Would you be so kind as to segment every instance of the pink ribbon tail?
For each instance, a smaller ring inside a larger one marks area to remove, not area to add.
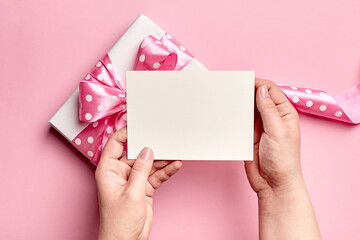
[[[300,112],[338,121],[343,122],[354,124],[360,124],[360,83],[358,85],[344,92],[333,98],[332,96],[327,93],[323,91],[306,88],[285,86],[279,86],[296,109]]]

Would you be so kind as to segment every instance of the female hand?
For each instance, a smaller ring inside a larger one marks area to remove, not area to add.
[[[259,229],[260,239],[321,239],[320,233],[312,206],[311,201],[306,189],[302,174],[300,160],[300,135],[299,120],[297,112],[284,94],[273,82],[262,79],[256,79],[255,83],[256,95],[256,104],[254,130],[254,161],[245,163],[245,169],[251,186],[258,196],[259,206]]]
[[[141,152],[136,160],[128,160],[123,151],[124,144],[127,140],[127,135],[126,128],[122,128],[113,134],[108,140],[105,146],[95,174],[97,184],[99,201],[100,215],[100,224],[99,239],[116,239],[127,240],[148,239],[151,227],[153,214],[152,209],[153,201],[152,197],[156,189],[178,171],[182,165],[181,161],[154,161],[154,156],[151,148],[144,148]]]
[[[261,197],[267,197],[271,194],[281,194],[291,190],[301,185],[303,181],[300,162],[300,135],[299,120],[297,112],[282,91],[272,81],[261,79],[256,79],[255,83],[256,95],[256,106],[254,120],[254,162],[245,162],[245,167],[248,179],[254,191]]]

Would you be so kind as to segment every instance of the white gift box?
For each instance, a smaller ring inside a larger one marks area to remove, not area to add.
[[[143,15],[139,15],[126,31],[108,52],[108,54],[121,80],[125,81],[126,71],[133,69],[139,46],[143,39],[149,35],[151,35],[159,39],[166,33],[163,30],[148,18]],[[48,122],[69,141],[71,142],[79,133],[89,125],[89,123],[79,121],[79,104],[78,95],[79,91],[78,87]],[[189,64],[185,66],[182,70],[208,70],[194,57]],[[125,82],[122,86],[126,86]]]

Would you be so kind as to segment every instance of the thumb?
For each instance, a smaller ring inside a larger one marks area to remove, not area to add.
[[[142,149],[142,150],[135,161],[129,176],[129,188],[136,189],[141,191],[146,189],[146,186],[147,182],[153,163],[154,159],[154,155],[152,150],[150,148],[146,147]]]
[[[263,128],[265,132],[271,136],[271,135],[275,135],[280,131],[283,129],[283,122],[279,112],[274,102],[271,98],[269,94],[268,88],[265,84],[257,89],[256,96],[256,104],[260,114],[263,124]]]

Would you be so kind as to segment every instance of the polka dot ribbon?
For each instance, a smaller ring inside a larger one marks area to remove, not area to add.
[[[296,109],[300,112],[317,116],[342,122],[353,124],[360,124],[360,83],[358,85],[344,92],[333,98],[332,96],[323,91],[306,88],[278,85]]]
[[[126,90],[108,55],[107,54],[98,61],[90,73],[87,74],[84,79],[80,81],[79,92],[79,117],[80,121],[91,123],[70,142],[96,166],[101,156],[101,152],[107,140],[113,132],[127,125],[126,116]],[[134,70],[181,70],[192,60],[193,56],[190,52],[170,35],[167,33],[159,40],[152,36],[147,36],[142,42],[139,48],[135,63]]]
[[[115,131],[127,125],[126,118],[126,92],[123,83],[116,72],[107,53],[80,82],[79,95],[79,120],[90,123],[84,130],[77,135],[71,143],[94,164],[97,165],[104,145],[111,134]],[[285,86],[279,85],[282,90],[296,109],[300,112],[348,123],[356,124],[360,123],[360,84],[333,98],[327,92],[306,88]],[[151,36],[146,37],[142,42],[139,48],[134,69],[137,70],[181,70],[192,60],[193,56],[190,52],[170,35],[166,33],[163,37],[159,40]]]

